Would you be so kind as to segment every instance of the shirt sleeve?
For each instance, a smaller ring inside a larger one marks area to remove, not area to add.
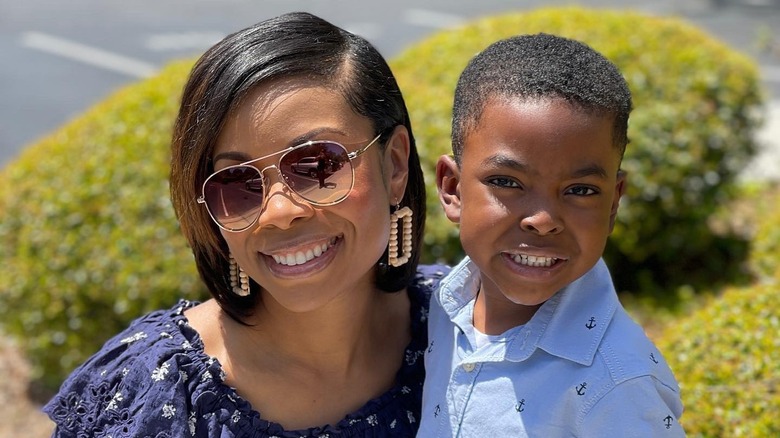
[[[685,433],[678,420],[682,413],[683,409],[678,392],[650,375],[628,380],[617,385],[600,399],[584,417],[578,436],[590,438],[613,436],[643,438],[672,438],[685,437]]]

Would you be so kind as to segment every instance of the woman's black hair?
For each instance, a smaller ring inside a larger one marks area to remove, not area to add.
[[[407,108],[394,76],[382,55],[366,40],[311,14],[298,12],[280,15],[228,36],[208,50],[195,64],[186,83],[173,134],[170,181],[172,202],[184,234],[192,248],[198,271],[211,293],[226,313],[240,322],[251,314],[258,301],[257,284],[251,283],[252,294],[244,298],[231,292],[228,276],[228,248],[218,229],[203,206],[196,203],[203,181],[213,170],[210,160],[218,137],[227,117],[257,85],[281,78],[305,78],[335,89],[341,93],[355,112],[370,119],[383,148],[396,126],[402,125],[408,130],[410,141],[409,172],[406,190],[400,206],[408,206],[413,210],[414,250],[409,262],[399,268],[386,265],[387,253],[376,263],[376,283],[378,288],[390,292],[401,290],[410,284],[415,275],[421,247],[425,216],[425,186]]]

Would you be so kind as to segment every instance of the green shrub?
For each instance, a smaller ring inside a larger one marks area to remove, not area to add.
[[[757,208],[755,231],[752,242],[749,260],[752,271],[759,277],[760,281],[780,285],[780,189],[767,190],[766,195],[761,197],[760,202]]]
[[[683,20],[645,16],[639,13],[575,8],[552,8],[481,19],[458,29],[441,32],[407,49],[391,63],[407,99],[429,187],[434,183],[435,163],[439,155],[450,153],[450,129],[452,97],[457,78],[471,57],[496,40],[520,33],[548,32],[584,41],[616,63],[628,81],[636,104],[629,126],[630,143],[622,166],[629,173],[629,188],[621,206],[618,222],[606,254],[620,289],[653,289],[721,278],[745,253],[745,244],[732,236],[716,237],[707,226],[707,219],[716,208],[732,198],[735,177],[755,152],[754,133],[759,122],[757,115],[761,104],[756,65]],[[429,217],[424,260],[438,259],[453,263],[462,257],[456,230],[442,214],[434,188],[429,189]]]
[[[0,320],[4,331],[20,338],[33,368],[31,376],[48,390],[55,389],[69,371],[98,349],[100,345],[141,313],[172,304],[180,297],[196,298],[204,296],[205,289],[199,281],[189,249],[179,230],[169,198],[167,179],[171,130],[184,80],[192,63],[172,65],[157,77],[123,89],[40,142],[27,148],[18,159],[0,172],[0,265]]]
[[[673,370],[681,386],[683,402],[686,408],[681,420],[689,437],[780,437],[780,390],[780,299],[776,285],[756,285],[751,287],[730,289],[709,305],[669,327],[657,342]]]

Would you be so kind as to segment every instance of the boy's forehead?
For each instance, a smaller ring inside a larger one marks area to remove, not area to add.
[[[561,127],[585,121],[592,124],[593,122],[608,123],[611,128],[615,127],[617,115],[604,109],[588,106],[579,102],[569,100],[559,96],[550,96],[494,95],[485,99],[478,111],[474,112],[475,118],[464,132],[464,147],[468,145],[468,139],[474,132],[486,128],[488,124],[490,129],[495,129],[494,120],[486,120],[486,118],[495,118],[497,114],[506,114],[507,110],[517,113],[530,115],[536,113],[540,110],[548,110],[553,107],[564,107],[570,109],[571,117],[558,118],[547,121]],[[614,128],[610,136],[611,144],[614,144]],[[620,153],[617,146],[614,148]]]
[[[614,157],[619,164],[622,157],[620,149],[615,145],[614,136],[615,116],[610,113],[586,107],[561,98],[515,97],[487,99],[480,113],[478,121],[466,132],[463,140],[463,155],[472,157],[492,155],[500,150],[505,154],[514,155],[521,151],[539,153],[549,150],[564,153],[578,155],[587,151],[591,153],[600,151],[608,153],[604,157]]]

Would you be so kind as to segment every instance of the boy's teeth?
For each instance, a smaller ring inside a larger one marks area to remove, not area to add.
[[[317,257],[319,257],[328,250],[333,243],[335,243],[335,239],[330,242],[317,245],[305,251],[296,251],[296,252],[283,255],[272,254],[273,259],[278,263],[283,265],[292,266],[303,264]]]
[[[517,254],[513,256],[513,260],[517,263],[522,265],[526,265],[536,267],[548,267],[553,265],[557,260],[556,258],[546,257],[540,257],[529,255],[521,254]]]

